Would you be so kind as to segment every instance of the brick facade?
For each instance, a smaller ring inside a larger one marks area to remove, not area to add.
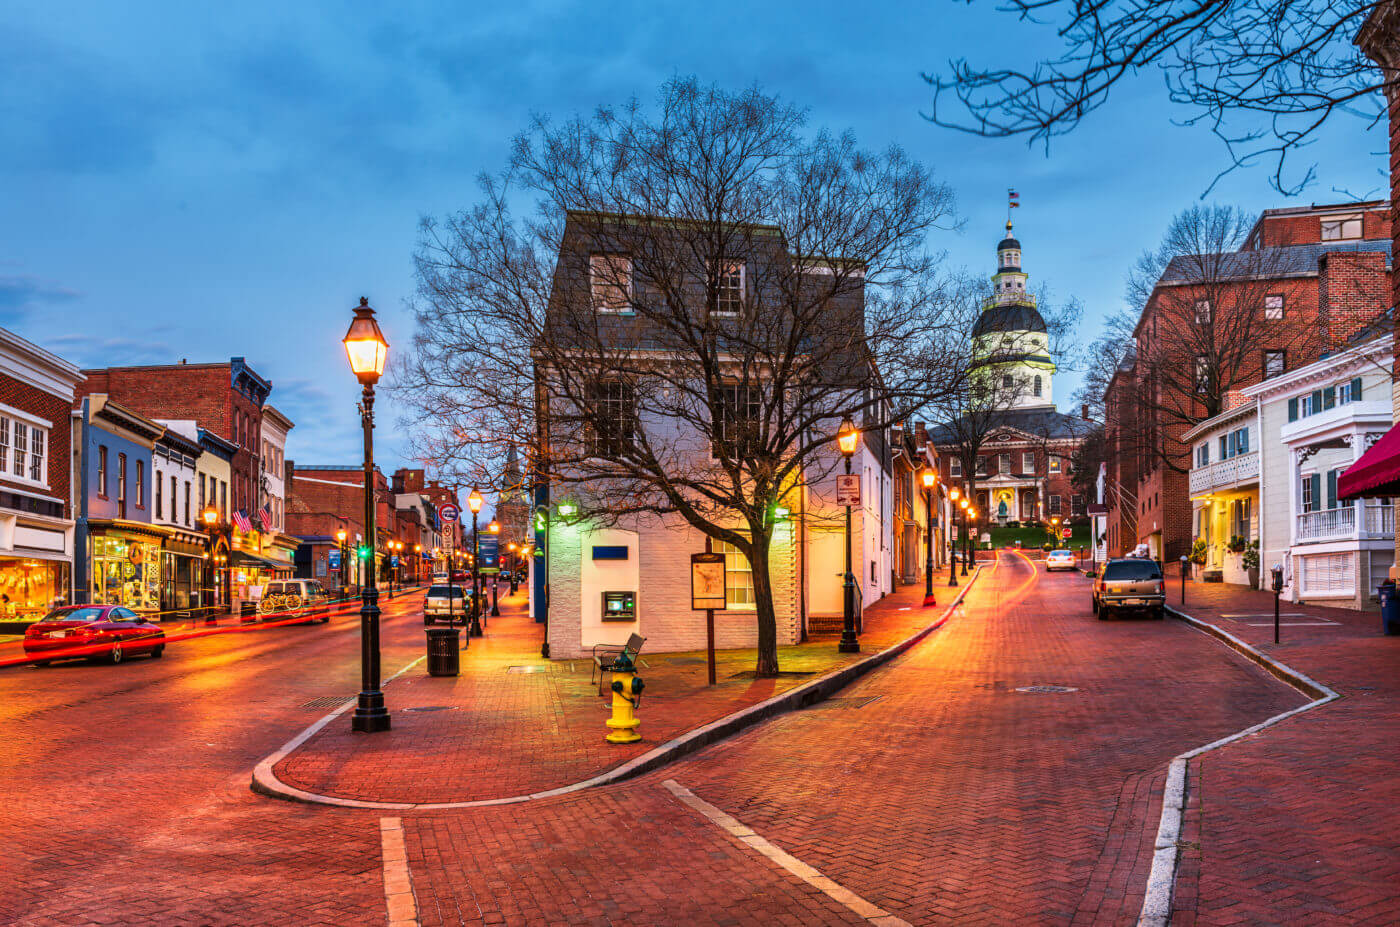
[[[47,478],[45,486],[37,486],[32,482],[13,479],[12,468],[7,460],[0,464],[0,489],[13,489],[20,492],[48,495],[61,500],[63,518],[71,518],[70,465],[72,457],[70,415],[71,403],[67,398],[38,388],[6,373],[0,372],[0,403],[21,410],[51,423],[47,437]]]

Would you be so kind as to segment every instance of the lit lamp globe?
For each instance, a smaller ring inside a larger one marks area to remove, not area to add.
[[[500,530],[500,525],[494,518],[487,527],[488,533],[493,534],[499,534]]]
[[[352,371],[363,385],[372,386],[380,379],[386,364],[388,345],[374,317],[374,310],[368,305],[367,298],[361,297],[359,306],[354,310],[355,316],[343,341]]]
[[[342,529],[336,532],[336,537],[338,541],[343,544],[347,538],[347,534],[346,530]]]
[[[478,488],[474,486],[471,491],[468,497],[468,504],[470,511],[474,514],[478,514],[481,510],[484,499]]]
[[[838,432],[837,439],[841,453],[848,458],[852,456],[856,450],[859,433],[851,419],[847,417],[843,421]]]
[[[934,471],[930,469],[923,470],[922,478],[922,482],[925,489],[931,489],[935,485],[936,479]]]
[[[201,518],[204,524],[209,527],[213,527],[217,524],[219,516],[218,509],[211,505],[206,507],[201,514]]]

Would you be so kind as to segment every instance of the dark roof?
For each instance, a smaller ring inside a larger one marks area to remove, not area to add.
[[[1077,416],[1060,412],[1051,407],[1008,410],[996,416],[986,429],[990,435],[1003,428],[1009,428],[1026,432],[1037,437],[1046,436],[1052,439],[1071,439],[1083,436],[1093,424]],[[958,443],[957,433],[948,426],[942,425],[929,429],[928,438],[934,445],[945,445]]]
[[[1391,239],[1342,242],[1327,242],[1235,252],[1206,256],[1210,260],[1220,260],[1218,267],[1202,268],[1202,257],[1195,254],[1173,258],[1159,280],[1158,285],[1205,283],[1202,276],[1208,276],[1211,281],[1258,277],[1264,279],[1313,276],[1317,274],[1319,260],[1326,252],[1384,252],[1387,266],[1391,263]]]
[[[1034,354],[1027,352],[1018,352],[1016,353],[1004,353],[990,354],[978,360],[972,365],[974,369],[981,366],[994,365],[1026,361],[1049,364],[1053,364],[1053,359],[1047,354]]]
[[[999,243],[997,249],[999,251],[1010,249],[1021,250],[1021,246],[1018,240],[1013,237],[1008,236]]]
[[[976,322],[972,334],[974,338],[986,334],[996,332],[1046,332],[1046,325],[1041,315],[1034,306],[1023,304],[1005,304],[994,306],[983,311]]]

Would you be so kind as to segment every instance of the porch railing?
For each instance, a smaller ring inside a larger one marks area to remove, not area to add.
[[[1381,539],[1394,537],[1394,510],[1392,505],[1362,505],[1364,515],[1358,524],[1357,505],[1349,504],[1338,508],[1321,510],[1297,515],[1296,539],[1300,543],[1353,539]]]

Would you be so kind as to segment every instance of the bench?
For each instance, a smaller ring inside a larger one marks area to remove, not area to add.
[[[607,673],[619,671],[633,671],[646,639],[633,632],[625,644],[620,646],[609,644],[595,645],[592,649],[593,672],[597,674],[599,696],[605,695],[605,677]]]

